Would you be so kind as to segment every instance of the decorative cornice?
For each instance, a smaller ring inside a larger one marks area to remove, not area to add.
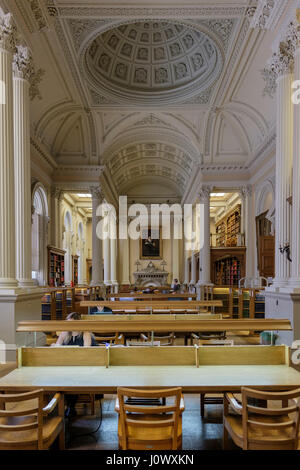
[[[2,49],[12,53],[15,49],[16,33],[16,28],[14,24],[12,15],[10,13],[4,14],[0,7],[0,49]]]
[[[204,18],[211,17],[215,18],[234,17],[238,17],[244,14],[247,8],[243,7],[206,7],[201,8],[197,7],[193,8],[179,8],[157,7],[153,8],[135,7],[112,8],[100,7],[66,7],[59,7],[58,9],[59,16],[66,18],[93,18],[97,17],[103,18],[108,17],[112,18],[131,17],[134,19],[145,20],[156,18],[176,19],[185,17],[192,18]]]
[[[258,28],[268,30],[275,29],[284,10],[287,5],[289,0],[259,0],[257,7],[252,19],[251,26],[253,28]]]

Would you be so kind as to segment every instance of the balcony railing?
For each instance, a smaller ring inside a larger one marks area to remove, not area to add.
[[[245,246],[245,234],[243,233],[237,233],[235,234],[229,233],[223,232],[225,233],[211,233],[210,236],[210,246],[213,247],[241,247]]]

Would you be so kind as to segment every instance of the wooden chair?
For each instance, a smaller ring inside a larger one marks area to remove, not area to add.
[[[56,393],[47,406],[43,407],[43,390],[35,390],[37,391],[14,394],[0,394],[0,450],[30,450],[34,449],[43,450],[48,449],[58,437],[60,450],[64,450],[65,445],[64,426],[64,401],[62,395]],[[49,416],[57,406],[58,404],[58,416]]]
[[[182,395],[182,389],[179,387],[167,389],[155,390],[138,390],[119,387],[115,410],[119,413],[118,427],[119,449],[126,450],[177,450],[182,448],[182,413],[184,410],[184,403]],[[172,399],[173,404],[152,404],[150,400],[165,399]],[[132,401],[128,404],[125,397],[133,399],[142,399],[146,401],[137,403]]]
[[[191,337],[192,339],[192,344],[196,344],[199,346],[234,346],[234,340],[206,339],[202,339],[196,334],[192,333]],[[200,393],[200,414],[203,419],[205,416],[205,405],[214,404],[223,404],[223,396],[208,396],[204,393]]]
[[[147,335],[143,334],[140,335],[140,337],[142,341],[151,342],[152,340],[157,342],[158,341],[160,342],[160,346],[171,346],[173,345],[176,338],[174,332],[171,333],[167,335],[164,335],[154,334],[152,338],[150,331]]]
[[[242,406],[232,394],[225,394],[224,399],[224,419],[223,423],[224,429],[223,445],[226,450],[228,442],[228,437],[230,434],[235,444],[245,450],[295,450],[298,448],[299,436],[299,429],[300,405],[294,399],[300,397],[300,389],[284,392],[265,392],[244,387],[242,390]],[[264,400],[265,401],[272,400],[271,407],[262,407],[257,404],[249,403],[248,399]],[[274,407],[274,402],[278,401],[281,407]],[[230,405],[235,414],[230,414],[229,409]],[[292,404],[289,404],[289,400],[292,400]]]
[[[111,334],[103,335],[95,334],[95,340],[100,344],[109,343],[110,345],[115,344],[123,344],[124,346],[125,340],[124,335],[122,334],[117,333],[113,333]]]

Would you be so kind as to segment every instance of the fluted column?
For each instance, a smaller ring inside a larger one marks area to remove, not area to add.
[[[17,51],[14,57],[13,65],[14,77],[13,81],[14,109],[14,148],[15,196],[16,244],[16,277],[21,287],[29,287],[34,285],[31,274],[32,270],[31,214],[31,179],[30,156],[30,130],[29,107],[29,81],[32,69],[32,58],[28,47],[17,46]]]
[[[196,281],[196,264],[195,249],[191,249],[191,276],[190,283],[191,285],[195,285]],[[195,207],[193,207],[191,225],[191,233],[196,232],[196,226],[195,211]],[[193,239],[193,247],[197,246],[196,245],[196,240]]]
[[[254,234],[253,227],[255,226],[254,222],[254,217],[252,209],[252,187],[249,185],[242,187],[240,193],[242,201],[242,211],[241,216],[242,220],[241,227],[241,232],[244,233],[246,250],[246,268],[245,273],[246,277],[250,278],[254,277],[254,256],[255,258],[253,239],[254,241]]]
[[[109,285],[111,284],[110,275],[110,267],[111,269],[110,256],[111,252],[110,247],[110,240],[111,239],[107,238],[103,241],[103,247],[104,267],[104,283],[105,285]]]
[[[189,230],[189,226],[188,221],[184,221],[184,229],[183,234],[184,232],[183,241],[183,253],[184,273],[184,280],[183,284],[187,285],[188,287],[190,279],[189,264],[189,248],[190,242],[189,237],[190,235]],[[187,237],[187,240],[184,238]]]
[[[111,260],[111,281],[112,285],[116,285],[118,284],[117,277],[117,271],[116,273],[117,267],[117,240],[113,238],[110,240]]]
[[[206,185],[202,185],[199,192],[199,203],[202,204],[202,209],[200,212],[200,229],[201,237],[203,237],[203,246],[200,250],[199,265],[199,285],[207,285],[211,283],[210,262],[210,197],[211,187]]]
[[[289,281],[289,285],[297,289],[300,289],[300,105],[295,103],[293,107],[294,115],[294,121],[293,156],[293,181],[292,204],[292,236],[291,255],[292,259],[291,272],[291,277]],[[295,46],[294,61],[294,80],[300,80],[300,37],[299,24],[294,31],[294,42]]]
[[[179,239],[174,238],[175,236],[175,229],[174,225],[175,223],[173,218],[173,228],[172,247],[172,271],[173,279],[177,279],[180,280],[180,275],[179,256]]]
[[[282,287],[286,286],[290,275],[290,263],[287,259],[285,253],[280,253],[280,247],[283,247],[290,242],[291,210],[290,205],[287,200],[291,195],[292,187],[292,168],[293,146],[293,108],[291,96],[292,88],[292,79],[291,68],[288,56],[281,54],[274,56],[273,67],[278,76],[277,81],[276,113],[277,119],[276,146],[276,213],[275,236],[275,277],[273,287]],[[299,185],[299,180],[296,184]]]
[[[99,205],[103,202],[103,194],[99,186],[92,186],[90,189],[92,196],[92,278],[91,285],[103,285],[103,270],[102,247],[102,241],[97,235],[96,231],[99,218],[96,214],[97,209]]]
[[[122,285],[126,285],[130,284],[130,253],[129,242],[129,238],[122,240],[119,241],[120,245],[120,259],[122,274]]]
[[[3,15],[0,9],[0,289],[17,288],[15,258],[15,216],[14,193],[15,189],[14,180],[14,151],[13,118],[13,85],[12,68],[15,30],[11,14]],[[31,214],[28,219],[31,220]]]

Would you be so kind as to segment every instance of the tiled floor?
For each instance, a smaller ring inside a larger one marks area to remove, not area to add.
[[[205,410],[206,417],[203,421],[200,416],[200,404],[199,395],[185,395],[185,410],[183,414],[183,450],[221,450],[223,429],[222,424],[222,405],[206,405]],[[67,448],[75,450],[113,450],[118,449],[117,428],[117,415],[114,410],[115,400],[115,396],[111,395],[105,395],[103,402],[103,417],[101,427],[97,433],[86,436],[79,436],[96,429],[100,420],[93,417],[81,416],[76,417],[70,424],[69,431],[67,434]],[[232,442],[231,449],[237,449]],[[85,413],[89,413],[88,407]],[[99,408],[97,412],[99,416]]]

